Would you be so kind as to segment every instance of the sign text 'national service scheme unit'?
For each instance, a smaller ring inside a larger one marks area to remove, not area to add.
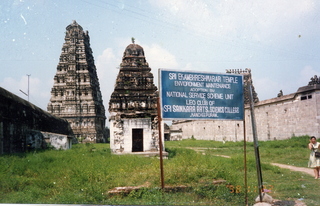
[[[243,120],[244,111],[243,90],[243,75],[227,74],[205,73],[164,70],[160,69],[161,110],[163,119],[222,119]]]

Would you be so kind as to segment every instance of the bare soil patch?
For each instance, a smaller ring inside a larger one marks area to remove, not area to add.
[[[297,167],[295,166],[282,164],[276,163],[271,163],[272,165],[277,166],[281,168],[289,169],[293,171],[303,172],[304,173],[308,174],[312,176],[314,176],[314,174],[313,169],[301,167]]]

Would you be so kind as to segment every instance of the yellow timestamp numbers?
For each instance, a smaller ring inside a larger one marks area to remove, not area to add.
[[[240,193],[245,191],[243,186],[237,185],[236,186],[228,184],[228,185],[225,186],[230,190],[230,193]],[[271,185],[263,185],[263,191],[260,192],[262,192],[271,193],[274,187]],[[248,194],[250,192],[254,192],[254,193],[258,192],[258,187],[256,186],[248,186],[247,189]]]

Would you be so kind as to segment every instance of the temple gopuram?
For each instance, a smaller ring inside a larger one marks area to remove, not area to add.
[[[226,73],[233,74],[239,74],[243,75],[243,79],[244,97],[244,104],[246,105],[250,103],[249,94],[249,89],[248,85],[250,84],[252,86],[252,90],[253,102],[255,103],[259,102],[258,94],[255,91],[255,89],[253,85],[252,77],[251,73],[251,69],[247,68],[245,69],[228,69],[227,68]]]
[[[132,37],[132,44],[127,46],[124,52],[118,75],[116,79],[115,87],[110,99],[109,105],[110,119],[109,117],[110,127],[110,147],[113,153],[117,154],[126,153],[146,153],[146,152],[150,153],[159,151],[158,119],[157,116],[157,99],[158,95],[157,88],[154,84],[154,78],[151,69],[146,61],[143,48],[139,45],[134,43],[134,39]]]
[[[67,120],[71,127],[76,138],[81,142],[93,142],[97,143],[106,141],[105,132],[105,122],[106,118],[98,79],[91,48],[90,47],[90,38],[88,34],[88,31],[84,32],[82,27],[75,21],[66,27],[65,43],[63,44],[62,51],[54,79],[54,84],[51,91],[51,97],[47,109],[49,113]]]

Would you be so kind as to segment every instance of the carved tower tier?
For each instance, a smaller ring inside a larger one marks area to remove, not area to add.
[[[155,152],[159,149],[157,109],[157,96],[158,98],[157,88],[154,84],[154,78],[150,68],[145,58],[143,48],[139,45],[134,43],[134,38],[133,43],[127,46],[124,52],[118,75],[116,81],[115,87],[110,99],[109,105],[110,119],[110,147],[113,153],[151,152]]]
[[[87,30],[85,33],[82,28],[75,20],[73,23],[66,27],[65,43],[63,44],[62,51],[54,80],[54,84],[51,93],[51,98],[47,108],[48,112],[65,119],[69,122],[74,133],[78,140],[90,142],[105,142],[105,122],[106,118],[98,79],[91,48],[90,47],[90,40]]]

